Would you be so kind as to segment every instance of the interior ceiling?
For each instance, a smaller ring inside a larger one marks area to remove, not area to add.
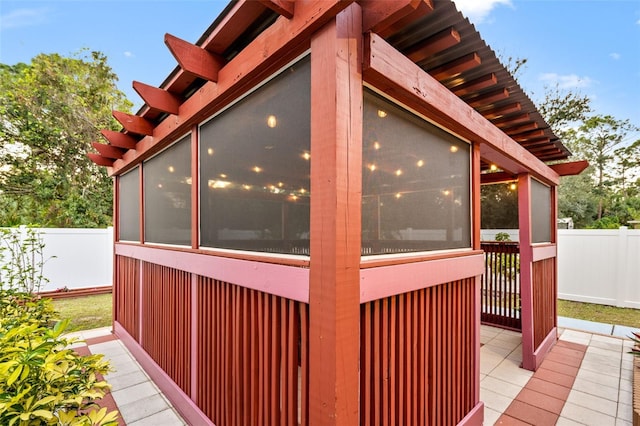
[[[533,103],[511,75],[499,61],[494,51],[484,42],[475,28],[456,8],[454,3],[448,0],[426,0],[412,13],[378,34],[407,56],[469,105],[543,162],[566,159],[571,154],[549,127]],[[234,56],[277,19],[278,15],[257,1],[247,1],[242,11],[252,24],[241,28],[225,28],[224,37],[211,37],[237,2],[233,0],[195,44],[228,60]],[[182,70],[178,65],[160,87],[182,102],[203,85],[206,81]],[[156,125],[167,117],[167,113],[150,107],[145,104],[136,115],[143,117]],[[132,134],[137,140],[139,135]]]

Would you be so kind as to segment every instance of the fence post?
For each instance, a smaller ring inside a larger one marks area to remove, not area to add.
[[[627,307],[625,302],[627,299],[629,294],[628,287],[631,281],[628,276],[628,270],[626,261],[628,246],[628,227],[624,226],[621,226],[618,231],[615,272],[612,280],[616,290],[616,307]]]

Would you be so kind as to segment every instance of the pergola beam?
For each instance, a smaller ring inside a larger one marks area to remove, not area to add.
[[[225,65],[226,61],[219,55],[210,52],[200,47],[167,33],[164,38],[165,43],[179,64],[182,69],[208,81],[217,82],[220,69]]]
[[[445,80],[456,76],[481,64],[481,57],[475,52],[464,56],[445,64],[427,71],[431,76],[437,80]]]
[[[135,138],[130,135],[120,132],[109,130],[101,130],[101,133],[104,138],[108,140],[110,144],[116,147],[127,149],[135,149],[137,141]]]
[[[466,95],[471,94],[490,87],[496,85],[498,82],[497,76],[493,73],[491,73],[473,80],[461,84],[455,85],[448,85],[448,88],[456,95],[461,97]]]
[[[506,115],[521,111],[522,108],[520,102],[515,103],[511,104],[486,110],[480,112],[486,119],[491,120],[497,118],[501,118]]]
[[[466,101],[468,105],[474,108],[484,105],[491,104],[509,98],[509,93],[506,88],[502,88],[488,93],[471,98]]]
[[[109,167],[113,166],[114,160],[112,159],[102,157],[100,154],[92,153],[86,153],[87,157],[94,163],[99,166],[102,166]]]
[[[360,1],[359,3],[362,9],[363,18],[363,32],[372,31],[378,33],[383,33],[390,28],[394,27],[402,20],[413,15],[424,2],[421,0],[397,0],[395,1],[387,1],[380,2]]]
[[[113,117],[122,125],[125,130],[134,133],[141,135],[149,136],[153,135],[153,131],[154,127],[153,123],[137,115],[133,115],[114,110],[112,113]]]
[[[458,44],[461,40],[460,35],[453,26],[438,33],[411,49],[405,53],[408,58],[415,62],[420,62],[428,58],[433,55],[445,50]]]
[[[259,2],[268,8],[280,15],[290,20],[294,15],[294,1],[284,0],[259,0]]]
[[[109,145],[96,142],[92,142],[92,146],[97,150],[102,157],[113,159],[121,159],[123,156],[123,151],[116,147]]]
[[[145,84],[137,81],[133,81],[132,85],[134,89],[141,97],[149,107],[171,114],[177,115],[179,111],[180,99],[176,96],[162,89]]]

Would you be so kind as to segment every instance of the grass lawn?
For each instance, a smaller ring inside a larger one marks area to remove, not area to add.
[[[112,325],[112,293],[104,294],[57,299],[52,300],[54,308],[58,313],[60,319],[70,318],[71,320],[66,332],[98,328]]]
[[[563,300],[558,300],[558,315],[560,316],[598,322],[609,324],[619,325],[640,328],[640,309],[625,308],[621,308],[604,305],[586,303]]]

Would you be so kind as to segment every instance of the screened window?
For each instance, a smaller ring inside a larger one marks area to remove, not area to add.
[[[470,210],[470,149],[469,145],[392,103],[366,90],[364,100],[362,238],[363,255],[461,248],[471,247]]]
[[[190,135],[187,135],[172,146],[144,163],[144,193],[145,241],[148,242],[181,245],[191,245],[191,152]]]
[[[200,127],[200,225],[201,246],[234,249],[295,254],[308,254],[309,245],[310,133],[310,61],[306,59],[292,66],[240,101]]]
[[[118,177],[119,191],[119,202],[118,206],[119,218],[118,229],[119,231],[118,240],[123,241],[140,241],[140,221],[139,210],[140,206],[139,189],[139,166],[127,173]]]
[[[532,210],[531,214],[532,220],[532,243],[551,242],[551,195],[549,187],[531,178],[531,198]]]

